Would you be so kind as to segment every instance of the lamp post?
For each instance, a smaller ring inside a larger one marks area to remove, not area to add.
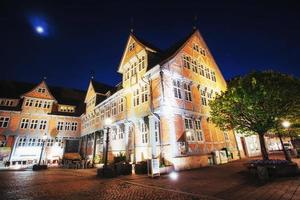
[[[44,149],[45,142],[47,138],[47,136],[45,133],[42,138],[42,146],[40,156],[38,165],[40,165],[41,160]]]
[[[285,149],[282,139],[281,135],[279,135],[280,140],[282,147],[283,150],[285,155],[286,159],[287,160],[291,162],[291,157],[290,152]],[[282,126],[288,131],[289,128],[291,124],[289,121],[286,120],[282,122]]]
[[[107,167],[108,155],[109,139],[109,133],[110,125],[112,124],[112,120],[109,118],[108,117],[105,121],[105,125],[107,126],[106,139],[106,143],[105,154],[104,159],[105,157],[104,162],[104,168],[105,168]]]

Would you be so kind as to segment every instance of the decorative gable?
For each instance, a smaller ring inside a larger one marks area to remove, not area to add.
[[[90,81],[88,89],[86,95],[84,102],[87,103],[88,103],[90,99],[94,98],[96,95],[95,89],[93,87],[92,81]]]
[[[51,93],[45,81],[43,81],[34,88],[30,91],[22,95],[23,96],[25,97],[38,98],[52,100],[56,100],[54,96]]]

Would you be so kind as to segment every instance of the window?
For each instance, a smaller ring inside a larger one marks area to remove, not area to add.
[[[197,51],[199,54],[199,48],[198,44],[194,43],[193,46],[193,50]]]
[[[184,86],[185,100],[188,101],[192,101],[191,93],[191,89],[189,84],[185,83],[184,82]]]
[[[35,102],[31,99],[29,103],[29,106],[33,106],[33,102]]]
[[[145,68],[145,58],[143,55],[139,60],[138,67],[139,65],[139,71],[140,71]]]
[[[29,119],[23,118],[21,121],[21,123],[20,128],[23,129],[27,129],[29,125]]]
[[[105,110],[102,108],[100,111],[100,119],[103,120],[104,120]]]
[[[123,112],[124,110],[124,100],[125,99],[121,98],[119,100],[119,106],[118,104],[119,108],[119,112]]]
[[[192,67],[192,71],[196,73],[198,73],[197,64],[196,60],[194,60],[192,59],[191,63]]]
[[[69,131],[71,126],[71,122],[65,122],[65,130],[68,131]]]
[[[201,101],[202,105],[207,106],[206,90],[206,88],[202,88],[200,89],[201,97]]]
[[[159,140],[159,122],[157,121],[155,121],[154,124],[155,139],[155,142],[158,142]]]
[[[183,58],[183,66],[189,69],[190,69],[191,66],[190,65],[191,58],[188,56],[184,55]]]
[[[147,125],[143,122],[141,124],[141,129],[142,139],[142,143],[148,143],[148,129]]]
[[[76,122],[72,122],[71,129],[71,131],[76,131],[77,129],[77,127],[78,123]]]
[[[138,106],[139,104],[139,89],[135,89],[134,92],[133,96],[134,106]]]
[[[209,68],[206,67],[205,70],[205,74],[206,78],[211,79],[210,74]]]
[[[45,130],[46,129],[47,121],[45,120],[41,120],[40,122],[40,126],[39,129],[41,130]]]
[[[199,66],[199,74],[203,76],[205,76],[204,66],[201,64]]]
[[[216,82],[216,76],[215,72],[211,70],[211,80],[215,82]]]
[[[39,100],[36,100],[35,103],[35,105],[33,106],[38,107],[39,103]]]
[[[14,100],[4,99],[3,98],[0,102],[0,105],[5,106],[13,106],[14,102]]]
[[[114,102],[112,104],[112,116],[116,115],[117,113],[117,104],[118,103]]]
[[[59,130],[63,130],[63,128],[64,122],[59,121],[57,124],[57,128],[58,132]]]
[[[7,117],[0,117],[0,128],[6,128],[8,126],[9,120],[11,118]]]
[[[135,43],[133,43],[135,42],[131,43],[129,47],[129,51],[132,51],[135,47]]]
[[[19,146],[25,146],[26,144],[26,138],[19,138],[18,145]]]
[[[106,114],[105,112],[106,116],[106,118],[109,118],[110,116],[110,106],[108,105],[106,105],[105,110]]]
[[[45,93],[45,88],[38,88],[38,92],[41,93]]]
[[[148,101],[148,86],[146,85],[142,87],[141,90],[141,102],[143,103]]]
[[[192,119],[188,118],[186,118],[184,119],[185,123],[185,129],[193,129]]]
[[[29,106],[29,104],[30,100],[28,99],[26,99],[25,104],[25,106]]]
[[[204,56],[206,56],[206,50],[205,49],[201,49],[200,51],[200,55],[201,54]]]
[[[181,85],[179,80],[173,80],[173,86],[174,96],[177,98],[181,99],[182,98],[181,93]]]
[[[124,137],[124,125],[120,125],[122,126],[119,126],[118,133],[118,137],[119,139],[123,139]]]
[[[47,146],[53,146],[54,140],[55,139],[47,139]]]
[[[30,129],[36,129],[38,124],[38,120],[33,120],[35,119],[31,120]]]
[[[195,125],[196,133],[196,137],[197,141],[204,141],[203,133],[201,127],[201,121],[199,120],[195,120]]]

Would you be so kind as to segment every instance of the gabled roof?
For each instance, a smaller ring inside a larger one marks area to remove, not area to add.
[[[171,47],[165,50],[162,50],[154,45],[144,40],[132,33],[130,33],[126,46],[127,48],[130,37],[131,37],[138,42],[147,49],[147,48],[153,50],[148,52],[149,59],[148,70],[152,68],[158,64],[163,64],[168,60],[175,56],[185,45],[187,42],[195,33],[200,34],[198,30],[199,29],[192,29],[194,30],[181,40],[172,45],[171,46]],[[126,49],[125,49],[120,65],[123,61],[123,58],[126,51]],[[119,66],[119,70],[118,71],[120,70],[120,66]]]
[[[111,91],[111,92],[115,90],[115,87],[99,82],[96,81],[92,79],[91,82],[94,89],[96,93],[105,94],[109,91]]]

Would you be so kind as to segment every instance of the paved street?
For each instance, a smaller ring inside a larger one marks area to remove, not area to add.
[[[50,199],[144,199],[245,199],[250,200],[254,199],[265,200],[274,200],[278,199],[287,200],[300,200],[300,177],[294,177],[278,179],[266,185],[260,185],[245,173],[243,165],[245,160],[231,163],[220,166],[215,166],[188,171],[180,172],[177,180],[172,180],[166,175],[156,179],[151,179],[145,176],[125,176],[117,179],[105,180],[97,178],[95,169],[83,170],[52,169],[40,172],[26,171],[0,171],[0,199],[41,199],[45,200]]]

